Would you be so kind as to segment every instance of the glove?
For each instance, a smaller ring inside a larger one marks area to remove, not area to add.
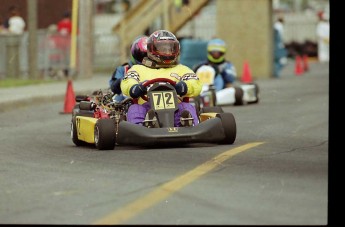
[[[175,86],[176,91],[178,95],[183,96],[187,93],[188,88],[186,83],[182,81],[178,82]]]
[[[139,98],[141,96],[146,94],[147,92],[147,88],[140,83],[139,84],[133,85],[130,89],[130,93],[129,93],[132,98]]]

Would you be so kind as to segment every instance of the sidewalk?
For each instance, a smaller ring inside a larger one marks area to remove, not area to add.
[[[0,112],[2,112],[24,106],[30,105],[37,104],[41,102],[51,102],[64,101],[67,89],[67,80],[50,83],[18,87],[6,88],[0,88]],[[94,74],[92,78],[82,79],[78,79],[72,80],[72,84],[75,95],[84,94],[91,94],[95,90],[108,88],[108,82],[111,75],[105,74]]]

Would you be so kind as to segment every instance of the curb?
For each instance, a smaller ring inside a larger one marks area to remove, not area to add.
[[[20,99],[11,101],[2,101],[1,105],[0,106],[0,112],[4,112],[32,105],[38,105],[41,103],[55,102],[64,101],[65,97],[65,94],[57,94],[55,95],[37,96],[25,98],[26,99]],[[92,90],[88,89],[90,90],[86,90],[75,92],[76,95],[81,94],[91,94],[94,90],[95,89]]]

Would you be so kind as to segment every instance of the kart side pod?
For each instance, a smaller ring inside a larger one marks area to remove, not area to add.
[[[76,123],[78,139],[82,141],[84,141],[88,143],[94,143],[94,131],[95,125],[98,119],[94,118],[81,116],[77,116],[76,119]]]

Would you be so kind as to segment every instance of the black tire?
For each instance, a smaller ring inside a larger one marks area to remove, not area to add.
[[[90,111],[93,110],[92,106],[92,102],[86,101],[81,101],[79,104],[79,109],[82,110]]]
[[[77,103],[78,102],[87,100],[89,96],[87,95],[76,95],[75,99]]]
[[[234,104],[235,106],[244,105],[245,103],[243,99],[244,93],[243,89],[239,87],[234,87],[235,91],[235,102]]]
[[[221,119],[221,120],[225,135],[225,139],[221,141],[220,140],[220,144],[233,144],[236,138],[237,129],[236,124],[236,122],[233,114],[231,113],[219,113],[221,114],[217,114],[217,117]]]
[[[199,114],[201,109],[200,105],[201,107],[201,100],[200,96],[195,97],[193,98],[194,102],[195,110],[196,108],[196,113]]]
[[[96,122],[94,132],[95,144],[96,148],[100,150],[112,150],[115,148],[116,138],[116,131],[115,121],[112,119],[100,119]]]
[[[76,116],[72,117],[71,124],[71,137],[72,141],[76,146],[80,146],[85,145],[85,142],[78,139],[77,130],[76,121],[76,117],[74,117]]]
[[[200,112],[201,113],[224,113],[223,109],[221,108],[223,107],[217,106],[211,106],[209,107],[203,107]]]
[[[81,102],[76,104],[73,109],[72,116],[72,117],[79,116],[93,117],[94,115],[94,110],[90,110],[91,108],[91,102],[85,101],[81,101]]]
[[[214,106],[216,106],[217,105],[216,92],[215,90],[211,90],[212,96],[213,107]]]

